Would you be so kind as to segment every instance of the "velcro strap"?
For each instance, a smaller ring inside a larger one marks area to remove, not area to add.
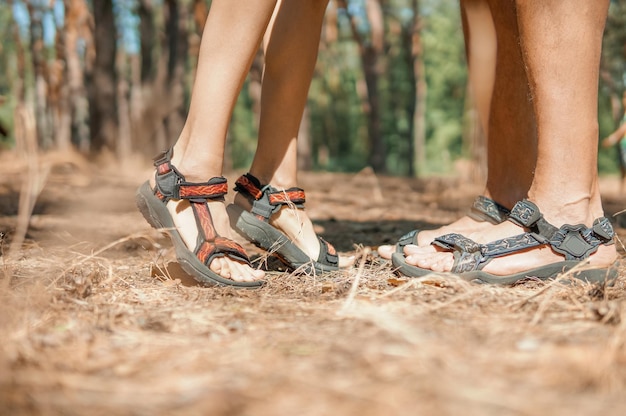
[[[218,178],[222,180],[217,183],[212,183],[214,177],[211,181],[204,183],[196,183],[182,182],[177,184],[178,190],[178,199],[215,199],[223,197],[228,192],[227,182],[225,178]]]
[[[235,190],[249,196],[253,199],[251,212],[259,218],[268,221],[271,216],[280,210],[282,205],[287,205],[292,204],[299,208],[304,208],[305,196],[304,191],[300,188],[295,187],[284,190],[279,190],[267,185],[263,186],[258,179],[249,173],[247,173],[238,178],[235,184]]]
[[[526,199],[517,202],[511,211],[509,217],[510,220],[519,225],[527,228],[531,228],[542,218],[542,214],[536,205],[530,201]]]
[[[157,165],[156,184],[156,190],[169,199],[196,199],[200,200],[209,199],[221,199],[228,192],[227,181],[225,177],[215,177],[206,182],[199,183],[187,182],[182,174],[168,161]]]
[[[456,250],[464,252],[475,252],[480,251],[481,245],[474,241],[462,235],[455,233],[451,233],[435,238],[431,244],[435,245],[442,248],[449,250]]]
[[[273,191],[268,194],[269,198],[270,205],[281,205],[288,204],[292,203],[297,205],[300,204],[304,204],[306,200],[305,193],[303,189],[294,187],[286,190],[280,191]]]
[[[248,194],[256,200],[260,199],[263,194],[260,184],[256,178],[249,174],[243,174],[235,183],[235,190],[239,192],[243,192]]]
[[[509,215],[509,220],[516,224],[529,229],[534,233],[550,239],[557,232],[558,228],[552,225],[545,220],[538,207],[532,202],[526,199],[516,203]]]
[[[487,221],[493,224],[499,224],[505,221],[508,216],[510,211],[493,200],[484,196],[477,196],[474,201],[468,216],[478,221]]]
[[[604,217],[596,219],[593,224],[592,229],[593,233],[606,244],[608,243],[612,243],[615,236],[614,230],[608,218]]]

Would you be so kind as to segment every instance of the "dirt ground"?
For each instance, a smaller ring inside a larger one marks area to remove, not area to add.
[[[395,239],[412,228],[433,228],[462,216],[480,188],[453,178],[416,180],[378,177],[367,171],[352,175],[321,173],[301,174],[301,184],[307,191],[307,208],[321,235],[343,252],[355,252],[363,267],[319,276],[297,276],[282,272],[271,272],[266,286],[258,290],[199,287],[178,269],[169,240],[150,228],[135,208],[134,191],[150,172],[149,166],[135,163],[133,169],[54,162],[33,212],[22,251],[7,255],[18,221],[18,197],[25,170],[5,153],[0,159],[5,172],[0,178],[0,231],[3,237],[0,276],[0,415],[457,415],[626,415],[626,268],[613,287],[596,286],[568,279],[549,282],[528,280],[513,286],[482,285],[438,276],[410,280],[396,277],[389,265],[366,252]],[[607,215],[614,215],[626,206],[617,195],[617,180],[608,178],[601,181]],[[626,231],[615,216],[621,254]],[[246,248],[263,260],[259,251],[246,243]],[[228,175],[231,182],[241,171]]]

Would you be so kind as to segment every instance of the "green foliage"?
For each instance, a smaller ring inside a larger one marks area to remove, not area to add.
[[[603,42],[602,63],[602,74],[599,93],[599,124],[600,138],[604,138],[616,129],[621,121],[621,114],[613,115],[613,109],[611,105],[611,100],[620,100],[626,89],[626,30],[626,0],[611,1]],[[619,167],[619,157],[616,147],[606,148],[600,146],[599,151],[598,165],[600,173],[616,173]],[[622,114],[625,109],[621,108]]]
[[[458,2],[449,0],[443,1],[430,0],[425,2],[429,14],[425,16],[426,24],[423,33],[427,85],[428,89],[426,120],[427,143],[426,156],[427,163],[426,172],[442,173],[450,170],[452,161],[460,157],[463,149],[462,142],[463,121],[467,76],[463,38]]]
[[[313,165],[316,170],[357,171],[366,166],[368,155],[367,121],[364,109],[365,82],[357,44],[353,38],[346,12],[339,11],[338,40],[323,42],[308,100]],[[467,78],[458,0],[420,0],[425,71],[427,85],[426,118],[426,165],[422,171],[429,173],[447,173],[455,159],[466,156],[462,140]],[[408,175],[413,151],[413,116],[415,109],[415,84],[409,38],[413,22],[412,0],[386,0],[381,2],[384,8],[385,30],[384,51],[379,60],[380,71],[379,90],[381,130],[385,145],[388,172],[397,175]],[[599,119],[600,137],[604,137],[615,129],[617,121],[612,113],[611,100],[621,95],[626,87],[626,0],[613,0],[611,6],[604,42],[602,67],[603,75],[600,85]],[[25,42],[26,62],[25,74],[17,74],[15,39],[12,32],[13,24],[12,11],[7,2],[0,2],[0,35],[3,41],[0,45],[0,95],[8,98],[0,107],[0,122],[11,129],[16,79],[23,76],[28,92],[33,85],[30,53]],[[233,168],[243,168],[250,165],[257,143],[257,122],[247,82],[235,107],[230,128],[229,147]],[[348,0],[350,12],[357,16],[360,35],[368,40],[369,30],[363,0]],[[600,148],[598,164],[601,172],[615,172],[618,166],[614,148]],[[137,25],[133,1],[115,3],[125,6],[126,19],[118,16],[118,25]],[[162,28],[164,18],[157,12],[156,25]]]
[[[13,129],[13,112],[15,105],[15,100],[13,96],[12,86],[16,72],[15,45],[12,41],[13,37],[12,31],[13,27],[12,12],[10,6],[5,2],[0,2],[0,38],[4,40],[0,45],[0,97],[4,97],[6,101],[0,104],[0,124],[11,132]],[[9,137],[0,136],[0,148],[13,146],[14,140],[13,135],[9,135]]]
[[[244,169],[250,166],[256,147],[258,132],[256,118],[252,110],[253,106],[253,101],[249,93],[249,81],[246,81],[235,107],[230,125],[228,145],[230,146],[230,152],[232,167],[236,169]]]

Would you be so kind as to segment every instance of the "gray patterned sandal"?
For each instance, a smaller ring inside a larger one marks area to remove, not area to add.
[[[212,217],[207,204],[207,200],[223,200],[228,188],[226,179],[222,177],[215,177],[204,183],[195,183],[187,182],[184,177],[171,163],[171,149],[156,158],[154,164],[156,168],[155,178],[156,184],[153,190],[147,180],[137,191],[136,198],[137,206],[150,225],[157,229],[165,229],[170,236],[176,251],[177,259],[183,269],[199,282],[211,285],[224,285],[251,288],[263,286],[264,281],[239,282],[225,278],[212,271],[209,267],[211,261],[217,257],[225,256],[242,263],[251,265],[244,249],[240,245],[233,241],[218,235],[213,225]],[[187,199],[192,207],[198,229],[198,236],[196,246],[193,251],[189,249],[183,240],[166,205],[170,199]]]
[[[488,222],[495,225],[502,223],[507,219],[510,211],[499,203],[485,196],[477,196],[474,200],[470,211],[467,215],[471,218],[479,222]],[[396,253],[403,253],[404,246],[411,245],[418,245],[418,234],[421,230],[414,230],[399,238],[398,242],[396,244]]]
[[[452,274],[469,281],[478,280],[486,283],[511,284],[528,277],[535,277],[541,279],[549,279],[568,271],[581,264],[602,245],[614,244],[614,231],[607,217],[597,218],[591,228],[581,225],[564,225],[558,229],[545,220],[535,204],[526,199],[517,203],[509,214],[509,220],[529,231],[519,235],[494,241],[487,244],[480,244],[458,234],[449,234],[436,238],[432,244],[454,253],[454,262],[451,272],[442,274]],[[546,245],[555,252],[564,256],[565,260],[522,272],[504,276],[496,275],[482,271],[487,264],[495,258]],[[617,276],[617,267],[610,266],[602,268],[591,268],[583,267],[572,272],[574,277],[590,282],[613,281]],[[404,255],[400,253],[393,253],[392,262],[399,273],[411,277],[421,277],[433,272],[430,270],[421,268],[406,263]]]
[[[301,209],[304,208],[305,194],[301,188],[292,188],[284,190],[279,190],[267,185],[262,185],[257,178],[248,173],[237,179],[235,190],[239,192],[249,200],[252,206],[251,213],[233,204],[227,208],[231,219],[231,225],[247,239],[263,249],[276,255],[290,268],[299,272],[311,274],[338,270],[338,255],[333,246],[319,236],[320,252],[316,261],[312,259],[298,247],[284,234],[270,224],[269,219],[285,205]]]

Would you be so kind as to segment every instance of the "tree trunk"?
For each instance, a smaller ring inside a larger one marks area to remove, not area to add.
[[[368,142],[369,146],[368,157],[368,162],[375,172],[386,173],[386,147],[381,133],[380,108],[378,85],[381,72],[381,59],[384,41],[384,22],[380,0],[367,0],[365,4],[366,12],[370,27],[370,37],[368,41],[361,35],[357,26],[357,17],[350,14],[350,24],[353,38],[357,42],[365,79],[367,102],[363,107],[367,117],[368,129]],[[339,3],[350,13],[345,0]]]
[[[116,87],[117,87],[115,62],[117,37],[113,11],[113,0],[93,0],[93,11],[95,27],[94,43],[96,53],[94,67],[88,81],[89,89],[91,148],[92,153],[100,152],[104,148],[115,152],[118,120],[117,116]]]
[[[189,19],[189,10],[185,7],[177,0],[166,0],[168,13],[167,20],[167,27],[168,49],[169,55],[168,59],[167,82],[168,86],[166,92],[169,96],[168,101],[170,105],[169,111],[165,115],[165,123],[168,145],[171,145],[178,136],[183,127],[186,116],[186,103],[189,99],[186,95],[185,80],[185,73],[189,47],[188,39],[189,35],[187,28],[187,23]]]
[[[89,134],[88,96],[85,86],[85,68],[91,68],[95,55],[93,40],[93,19],[85,0],[64,0],[65,11],[64,42],[64,51],[68,92],[68,104],[71,115],[71,140],[83,152],[88,152],[90,139]],[[79,57],[79,40],[85,43],[85,49],[84,58]]]
[[[414,152],[413,156],[414,176],[420,176],[425,172],[426,154],[426,109],[427,87],[421,32],[422,28],[422,24],[419,4],[419,0],[412,0],[413,6],[414,19],[412,39],[413,72],[416,84],[415,89],[415,110],[413,118],[413,144]]]
[[[52,134],[48,118],[47,103],[48,84],[47,79],[47,70],[44,52],[43,27],[42,23],[43,11],[41,7],[30,1],[26,3],[30,19],[30,34],[31,56],[32,63],[35,82],[35,125],[38,141],[41,148],[48,148],[52,146]]]

